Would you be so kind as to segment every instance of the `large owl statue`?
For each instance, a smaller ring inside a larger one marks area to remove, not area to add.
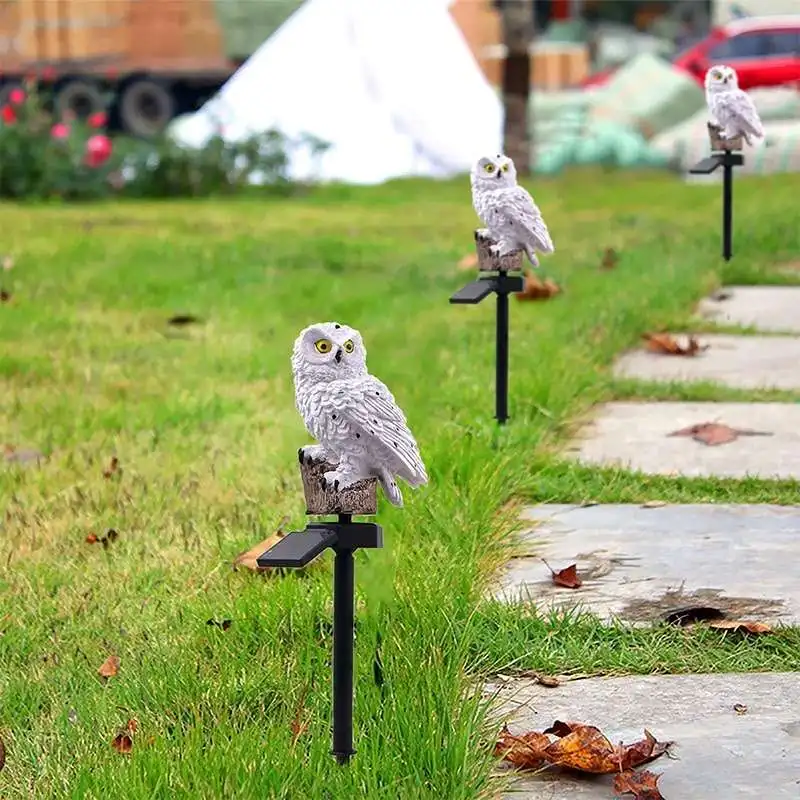
[[[291,360],[297,407],[309,432],[319,443],[302,447],[298,453],[301,463],[324,460],[337,467],[324,473],[323,488],[343,489],[363,479],[377,478],[390,502],[397,507],[404,504],[396,478],[401,478],[414,488],[428,482],[428,477],[416,442],[407,425],[405,417],[388,388],[367,372],[365,347],[358,331],[335,322],[316,323],[302,330],[294,344]]]
[[[539,265],[536,251],[547,254],[554,253],[554,245],[540,211],[528,191],[517,184],[517,175],[513,161],[505,155],[480,158],[471,171],[472,200],[475,211],[487,227],[491,237],[497,243],[491,247],[494,255],[501,256],[517,250],[523,250],[534,267]]]
[[[748,145],[752,145],[752,137],[763,138],[764,134],[762,122],[751,98],[738,87],[738,76],[733,68],[721,64],[710,68],[706,73],[705,82],[706,98],[711,117],[710,122],[722,129],[721,136],[726,139],[736,138],[741,135]]]

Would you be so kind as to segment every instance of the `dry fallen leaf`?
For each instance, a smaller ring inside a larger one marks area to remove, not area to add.
[[[668,434],[669,437],[690,437],[694,440],[709,446],[715,446],[732,442],[740,436],[769,436],[773,433],[746,429],[736,429],[722,423],[706,422],[686,427]]]
[[[116,676],[118,673],[120,665],[120,660],[118,656],[113,655],[108,657],[98,669],[98,674],[102,677],[106,679]]]
[[[11,293],[4,289],[0,289],[0,302],[5,303],[10,301],[12,296]]]
[[[656,759],[667,752],[672,743],[670,742],[658,742],[656,738],[645,728],[644,733],[645,738],[626,746],[620,745],[621,753],[620,763],[623,770],[632,769]]]
[[[748,709],[746,705],[740,703],[736,703],[733,707],[734,710],[737,714],[742,715],[746,713]]]
[[[293,748],[299,739],[308,729],[308,724],[304,719],[306,711],[305,706],[305,699],[308,688],[306,685],[302,692],[296,708],[295,714],[290,724],[290,731],[292,735],[291,744]]]
[[[522,291],[515,293],[518,300],[536,300],[549,299],[561,293],[561,289],[555,282],[548,278],[543,281],[537,276],[526,271],[524,278],[524,286]]]
[[[542,560],[551,572],[552,580],[554,584],[565,588],[576,589],[582,585],[582,580],[577,573],[577,565],[573,564],[557,572],[551,568],[549,564],[543,559]]]
[[[99,540],[96,534],[92,532],[87,535],[85,539],[86,543],[93,544],[98,542]]]
[[[768,624],[756,621],[734,620],[721,620],[708,623],[708,627],[720,630],[725,630],[737,633],[756,635],[762,635],[772,633],[773,629]]]
[[[505,725],[501,732],[500,738],[495,747],[495,755],[521,769],[535,769],[541,766],[545,761],[544,752],[552,742],[545,733],[530,732],[517,736],[511,734]]]
[[[650,500],[652,501],[647,501],[640,506],[645,509],[658,508],[664,507],[668,504],[664,501],[656,500]]]
[[[114,475],[120,472],[119,462],[118,458],[115,456],[111,458],[109,465],[103,472],[103,477],[106,479],[110,479]]]
[[[604,250],[601,262],[601,269],[612,269],[617,265],[619,258],[617,253],[614,248],[609,247]]]
[[[460,259],[457,266],[459,270],[466,271],[474,269],[478,266],[478,256],[474,253],[468,253]]]
[[[241,567],[258,572],[265,572],[268,568],[260,568],[257,563],[257,558],[283,538],[283,531],[278,531],[271,536],[248,550],[241,553],[234,559],[233,565],[234,569]]]
[[[657,786],[657,782],[661,776],[645,770],[640,772],[626,771],[616,776],[613,785],[616,794],[633,794],[635,800],[664,800]]]
[[[535,675],[535,679],[538,684],[548,688],[555,688],[561,685],[561,681],[557,677],[548,675],[538,674]]]
[[[593,774],[609,774],[619,771],[620,759],[617,749],[596,726],[583,725],[572,728],[571,732],[551,743],[544,752],[544,757],[550,764]]]
[[[648,351],[660,354],[682,356],[694,356],[703,351],[708,349],[708,345],[701,346],[695,336],[689,336],[687,346],[682,346],[670,333],[647,333],[642,336],[647,342],[647,349]]]

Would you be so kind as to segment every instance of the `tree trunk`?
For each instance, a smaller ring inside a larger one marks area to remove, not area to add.
[[[529,47],[533,25],[533,0],[504,0],[500,6],[502,21],[504,43],[507,49],[503,70],[502,94],[504,110],[504,151],[514,162],[519,174],[528,174],[530,163],[530,143],[528,133],[528,106],[530,91],[530,64]]]

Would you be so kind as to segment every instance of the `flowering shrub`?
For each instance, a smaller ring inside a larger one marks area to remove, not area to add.
[[[31,81],[23,88],[17,88],[9,93],[8,103],[0,109],[0,198],[45,198],[56,197],[68,199],[102,197],[110,191],[109,176],[121,166],[121,157],[114,153],[112,142],[104,131],[107,120],[105,112],[95,113],[84,122],[68,117],[55,120]]]
[[[16,89],[9,94],[8,104],[0,108],[0,198],[60,198],[69,200],[99,198],[111,195],[147,197],[203,196],[235,192],[256,182],[264,191],[285,192],[292,188],[287,178],[288,150],[295,147],[307,149],[313,159],[327,149],[324,143],[308,136],[292,143],[276,131],[269,131],[235,143],[224,141],[221,128],[202,148],[183,148],[165,135],[154,141],[111,139],[106,132],[107,113],[98,111],[82,121],[68,115],[57,119],[34,84],[29,82],[24,89]]]

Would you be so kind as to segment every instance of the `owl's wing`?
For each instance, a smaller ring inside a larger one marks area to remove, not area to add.
[[[503,192],[495,208],[497,214],[501,214],[511,225],[520,238],[532,239],[536,248],[543,253],[553,253],[555,249],[550,234],[539,209],[526,189],[521,186],[516,186]]]
[[[417,444],[407,425],[405,417],[388,388],[377,378],[367,376],[363,378],[342,381],[349,384],[348,390],[335,395],[338,408],[344,422],[363,439],[364,444],[376,460],[388,467],[392,473],[401,477],[414,487],[426,483],[428,478]]]
[[[762,123],[752,98],[742,90],[726,92],[718,97],[718,107],[736,120],[746,132],[762,138],[764,134]]]

